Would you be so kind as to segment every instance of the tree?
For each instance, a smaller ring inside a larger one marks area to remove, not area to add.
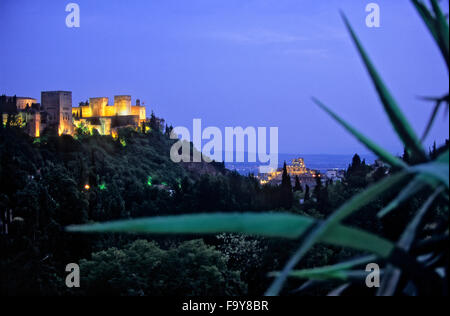
[[[280,186],[281,194],[281,199],[280,203],[283,208],[288,209],[292,208],[293,202],[293,195],[291,179],[289,175],[287,169],[287,165],[285,161],[284,163],[281,187]]]
[[[159,132],[160,130],[160,123],[159,119],[155,116],[154,112],[152,110],[150,121],[150,127],[152,131],[156,131]]]
[[[295,181],[294,192],[303,192],[303,190],[302,186],[300,182],[300,180],[298,176],[296,176]]]
[[[168,126],[169,125],[166,125],[165,134],[167,137],[170,137],[174,128],[173,127],[172,125]]]
[[[345,179],[350,188],[356,189],[365,188],[367,185],[367,181],[366,177],[371,170],[370,166],[366,165],[365,161],[362,162],[359,155],[355,154],[352,160],[352,163],[347,170]]]
[[[304,200],[306,201],[310,199],[310,189],[309,185],[306,185],[305,188],[305,193]]]
[[[137,296],[146,295],[159,296],[170,295],[183,296],[192,295],[197,296],[216,295],[220,296],[241,295],[246,294],[246,287],[240,279],[240,273],[236,271],[230,271],[227,267],[227,259],[213,247],[207,245],[201,240],[195,240],[183,242],[179,246],[166,250],[161,249],[157,243],[144,240],[138,240],[120,249],[112,248],[92,254],[92,260],[80,260],[80,270],[84,271],[81,282],[86,295],[126,295]]]
[[[292,189],[292,186],[291,179],[289,175],[287,169],[287,165],[285,161],[284,164],[282,178],[282,187],[284,187]]]
[[[328,188],[328,184],[325,186],[323,186],[322,179],[319,174],[316,178],[316,185],[314,189],[314,195],[317,201],[317,211],[321,214],[327,215],[328,214],[330,210],[329,203]]]
[[[323,185],[322,184],[321,178],[318,174],[315,179],[316,180],[316,184],[313,191],[313,194],[317,200],[319,200]]]
[[[348,169],[348,173],[351,173],[360,170],[361,166],[361,159],[359,155],[357,154],[355,154],[352,159],[352,162]]]

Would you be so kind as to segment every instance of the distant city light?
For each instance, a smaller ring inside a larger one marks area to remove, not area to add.
[[[87,190],[90,190],[90,186],[91,185],[87,184],[83,187]]]

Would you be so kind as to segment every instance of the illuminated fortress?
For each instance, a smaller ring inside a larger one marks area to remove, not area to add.
[[[118,127],[131,126],[135,127],[140,126],[146,119],[146,107],[140,104],[140,99],[136,100],[136,105],[132,106],[131,103],[131,96],[127,95],[122,95],[118,96],[114,96],[114,105],[109,105],[109,99],[106,97],[102,97],[90,98],[88,104],[82,102],[79,107],[72,107],[72,116],[75,127],[78,127],[86,126],[91,132],[94,128],[102,135],[115,135]]]
[[[41,93],[41,103],[38,103],[37,99],[26,97],[7,96],[5,95],[0,96],[0,116],[4,125],[11,124],[21,127],[32,137],[40,137],[44,129],[52,129],[58,132],[59,135],[74,135],[79,127],[92,133],[95,129],[100,135],[109,135],[116,136],[119,128],[126,127],[139,128],[146,122],[146,109],[144,105],[141,105],[140,100],[136,100],[136,105],[132,105],[132,100],[130,95],[120,95],[114,97],[114,104],[110,105],[107,97],[90,98],[88,103],[82,103],[77,107],[72,107],[72,91],[45,91]]]

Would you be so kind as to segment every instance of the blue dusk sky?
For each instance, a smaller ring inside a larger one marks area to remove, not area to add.
[[[201,118],[204,126],[268,126],[279,126],[279,152],[304,154],[319,153],[345,154],[368,152],[328,116],[311,102],[311,97],[316,96],[347,120],[396,155],[402,152],[402,146],[389,124],[371,82],[339,15],[339,9],[346,13],[377,67],[415,129],[422,134],[433,105],[419,100],[417,96],[441,96],[448,91],[448,73],[439,51],[409,0],[128,0],[77,0],[81,10],[81,28],[67,28],[65,6],[71,1],[39,0],[0,0],[0,31],[2,43],[0,53],[0,94],[35,97],[39,99],[42,90],[72,90],[74,105],[91,97],[107,96],[112,104],[114,95],[130,94],[146,103],[148,114],[152,110],[171,124],[192,127],[192,118]],[[448,119],[441,112],[427,142],[427,146],[434,142],[443,143],[448,136]],[[381,9],[381,28],[367,28],[365,7],[370,2],[377,2]],[[445,6],[448,11],[448,1],[441,1]]]

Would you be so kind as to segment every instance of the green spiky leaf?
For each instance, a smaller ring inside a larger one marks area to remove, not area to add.
[[[437,43],[439,40],[438,35],[436,27],[436,24],[433,16],[426,6],[420,1],[418,0],[412,0],[412,2],[424,22],[435,40]]]
[[[165,234],[206,234],[226,232],[235,233],[242,233],[252,235],[258,235],[270,237],[297,238],[314,223],[313,219],[296,215],[280,213],[235,213],[223,214],[220,213],[216,214],[197,214],[177,216],[157,217],[136,219],[83,225],[68,226],[66,230],[70,232],[121,232],[142,233]]]
[[[437,162],[426,163],[428,164],[423,164],[412,167],[411,168],[412,171],[416,172],[431,178],[432,179],[440,182],[446,186],[448,189],[449,187],[449,164],[447,163],[443,163],[436,161]]]
[[[435,105],[433,109],[432,114],[428,122],[422,137],[422,141],[424,141],[428,135],[431,130],[431,129],[439,111],[442,105],[445,103],[449,104],[449,95],[447,95],[441,98],[421,98],[423,99],[435,102]]]
[[[418,0],[412,0],[412,2],[434,39],[440,49],[441,52],[447,65],[447,68],[450,69],[449,50],[449,27],[447,22],[438,4],[435,0],[431,0],[433,8],[434,14],[430,11],[424,3]]]
[[[336,211],[324,222],[305,237],[305,239],[300,247],[291,258],[277,278],[266,293],[269,296],[274,296],[279,294],[283,285],[289,274],[304,256],[313,246],[316,243],[323,239],[328,234],[329,230],[335,229],[336,225],[342,220],[359,210],[366,205],[382,194],[398,184],[406,178],[410,173],[403,171],[382,180],[372,186],[361,193],[355,196],[347,202]],[[375,247],[381,246],[386,248],[380,251],[385,251],[387,252],[379,255],[383,256],[392,250],[387,245],[376,242]],[[346,239],[349,235],[342,237]]]
[[[377,257],[373,255],[369,255],[364,257],[355,259],[345,262],[341,263],[331,266],[322,267],[310,269],[298,270],[294,270],[290,272],[289,277],[305,279],[318,280],[323,280],[336,279],[340,280],[345,281],[354,276],[355,276],[355,271],[350,271],[350,269],[369,263],[376,261]],[[280,272],[275,272],[268,275],[274,277],[279,276]],[[364,277],[368,275],[364,272]]]
[[[431,0],[432,7],[435,15],[435,21],[437,33],[438,40],[438,44],[444,57],[449,65],[449,57],[450,59],[449,52],[450,54],[449,45],[449,26],[445,17],[439,5],[436,0]]]
[[[398,207],[404,202],[411,197],[425,188],[429,184],[422,179],[417,177],[411,181],[396,197],[393,201],[392,201],[377,214],[378,217],[381,218],[387,215],[392,211]]]
[[[427,160],[425,152],[419,139],[404,115],[397,104],[395,100],[381,78],[353,29],[345,15],[342,14],[345,23],[371,77],[386,112],[395,130],[407,149],[418,159],[423,161]]]
[[[320,101],[314,98],[313,97],[313,102],[314,102],[331,116],[363,144],[376,155],[386,163],[393,167],[402,168],[406,168],[407,166],[402,160],[394,156],[385,150],[380,146],[376,144],[353,127],[341,118]]]
[[[416,232],[422,220],[434,201],[437,197],[445,188],[441,187],[436,189],[434,193],[429,197],[419,210],[412,221],[411,221],[406,229],[403,233],[398,244],[398,247],[408,252],[410,248],[414,241],[416,236]]]
[[[206,234],[229,233],[241,233],[251,235],[257,235],[269,237],[298,238],[309,229],[318,222],[311,218],[298,215],[282,213],[219,213],[215,214],[199,214],[146,218],[101,223],[69,226],[65,229],[70,232],[82,232],[86,233],[101,232],[151,233],[156,234]],[[321,241],[332,244],[370,251],[382,256],[389,247],[390,243],[376,236],[358,229],[346,227],[342,225],[337,225],[322,235]]]

